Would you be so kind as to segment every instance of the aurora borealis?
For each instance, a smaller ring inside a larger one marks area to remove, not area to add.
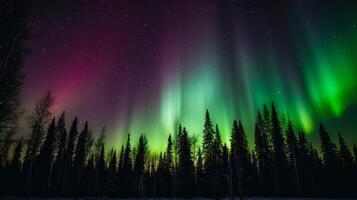
[[[28,44],[33,53],[25,59],[26,78],[23,95],[25,106],[28,111],[46,90],[51,90],[56,97],[56,104],[53,111],[58,115],[64,108],[70,116],[76,114],[82,120],[87,120],[94,131],[99,133],[102,126],[106,126],[113,144],[120,143],[129,131],[135,139],[143,132],[147,135],[152,149],[157,150],[164,148],[167,137],[181,123],[186,127],[191,135],[202,134],[204,114],[206,108],[210,111],[213,121],[219,125],[224,141],[228,141],[233,119],[241,119],[247,130],[249,139],[253,138],[252,132],[257,110],[274,102],[278,107],[280,113],[295,122],[297,128],[314,138],[320,120],[332,133],[343,132],[349,142],[356,143],[357,95],[357,20],[356,5],[351,1],[334,2],[301,0],[297,1],[222,1],[218,0],[204,1],[115,1],[104,0],[68,2],[56,1],[38,1],[35,6],[35,16],[31,22],[35,39]]]

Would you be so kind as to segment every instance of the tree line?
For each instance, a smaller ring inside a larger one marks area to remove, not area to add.
[[[190,137],[186,128],[180,125],[173,135],[168,136],[165,151],[160,153],[150,152],[146,135],[141,135],[133,148],[129,133],[126,143],[118,149],[106,147],[104,129],[98,138],[94,138],[86,121],[81,129],[79,119],[74,118],[68,129],[64,113],[57,119],[51,117],[50,108],[54,100],[51,93],[47,93],[36,105],[31,117],[32,131],[28,140],[18,139],[12,151],[8,149],[8,155],[2,158],[0,171],[1,195],[50,196],[91,196],[132,197],[142,198],[149,197],[235,197],[258,196],[343,197],[357,197],[355,186],[357,166],[357,146],[353,146],[352,154],[342,135],[338,133],[338,144],[336,145],[321,123],[319,130],[320,140],[320,153],[305,136],[303,132],[294,130],[291,120],[284,124],[273,103],[270,109],[265,105],[257,114],[254,131],[254,148],[249,148],[244,125],[239,121],[233,121],[229,145],[222,142],[219,127],[212,122],[209,112],[206,111],[202,135],[202,145],[196,145],[197,138]]]
[[[357,197],[355,188],[357,177],[357,147],[349,148],[342,135],[338,133],[338,141],[333,141],[322,124],[319,129],[320,141],[320,148],[315,148],[302,131],[295,130],[291,121],[285,122],[278,113],[274,104],[269,107],[265,106],[257,113],[254,130],[254,144],[250,149],[243,124],[239,121],[233,121],[229,144],[222,142],[219,127],[212,122],[208,111],[206,112],[202,135],[202,145],[197,145],[197,138],[190,136],[186,128],[180,125],[175,132],[167,138],[166,151],[159,153],[151,152],[145,135],[141,135],[136,145],[132,145],[129,133],[125,144],[118,149],[110,148],[106,144],[104,128],[99,138],[94,138],[87,123],[83,123],[74,117],[69,127],[66,123],[65,112],[58,119],[54,119],[50,110],[55,98],[49,92],[37,103],[30,117],[29,124],[32,133],[15,135],[18,131],[18,119],[22,114],[20,93],[23,85],[24,75],[22,67],[24,58],[29,51],[24,45],[30,37],[30,27],[27,21],[30,15],[31,0],[15,0],[11,1],[0,1],[0,196],[100,196],[125,197],[217,197],[273,196],[328,197]]]

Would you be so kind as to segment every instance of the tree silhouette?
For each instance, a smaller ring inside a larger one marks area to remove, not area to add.
[[[292,123],[289,119],[288,124],[288,126],[286,132],[287,142],[287,146],[288,156],[290,163],[290,167],[292,170],[294,175],[293,175],[296,188],[299,193],[300,189],[300,159],[298,146],[297,142],[297,138],[295,134],[293,128]]]
[[[111,195],[112,196],[114,195],[116,190],[117,190],[116,186],[117,182],[117,172],[118,170],[117,165],[118,167],[116,151],[113,148],[109,154],[108,172],[107,181],[107,189],[106,193]]]
[[[35,191],[35,189],[32,190],[31,185],[37,185],[32,183],[32,179],[33,167],[36,157],[37,157],[42,144],[43,136],[45,132],[45,129],[50,119],[52,114],[50,111],[50,109],[54,103],[54,98],[50,92],[47,92],[40,100],[36,105],[34,110],[30,118],[30,124],[32,131],[30,135],[30,139],[28,141],[27,149],[24,161],[23,174],[27,181],[26,184],[27,192],[31,194],[31,191]],[[37,181],[39,180],[34,180]]]
[[[51,123],[48,129],[44,142],[42,146],[36,162],[37,162],[36,172],[35,176],[38,183],[39,183],[40,191],[42,193],[47,193],[50,186],[52,176],[53,162],[54,158],[57,134],[55,118],[53,118]]]
[[[53,177],[51,183],[50,183],[52,187],[50,188],[50,192],[52,193],[54,192],[58,192],[58,196],[63,191],[58,191],[57,188],[63,188],[64,179],[63,174],[65,174],[66,162],[67,141],[67,133],[65,121],[65,112],[62,112],[62,113],[57,123],[57,147],[56,145],[57,154],[54,161],[53,170]]]
[[[263,119],[259,111],[258,112],[257,119],[255,125],[255,150],[257,158],[258,166],[258,182],[260,190],[261,195],[271,196],[274,189],[273,176],[273,159],[271,147],[269,142],[269,138],[268,133],[266,128],[266,123]]]
[[[341,180],[341,192],[342,194],[349,193],[353,192],[354,188],[353,184],[354,178],[351,174],[354,174],[353,163],[353,158],[352,154],[348,148],[346,144],[344,139],[340,133],[338,133],[338,137],[339,147],[338,152],[339,158],[341,162],[342,168],[340,180]]]
[[[246,132],[241,121],[233,121],[230,142],[230,148],[222,142],[220,131],[217,124],[210,137],[213,126],[208,112],[206,112],[205,127],[210,143],[206,143],[203,136],[202,147],[190,137],[186,129],[179,126],[174,141],[169,134],[166,147],[162,153],[150,153],[147,139],[144,135],[140,136],[136,147],[132,149],[129,133],[125,146],[121,147],[118,161],[115,147],[106,153],[104,128],[93,146],[92,134],[86,122],[80,134],[78,130],[78,118],[73,120],[68,136],[66,129],[64,112],[57,121],[53,118],[48,127],[46,122],[50,112],[42,101],[34,113],[32,127],[34,135],[40,135],[42,139],[35,145],[33,136],[27,143],[32,148],[23,155],[24,145],[23,139],[19,139],[14,146],[9,138],[8,150],[0,168],[1,180],[0,196],[10,195],[17,196],[25,194],[29,196],[105,196],[127,198],[165,197],[176,198],[206,197],[211,198],[256,196],[323,197],[337,197],[356,198],[357,194],[354,187],[356,176],[354,172],[357,168],[356,156],[357,148],[353,145],[352,154],[342,135],[338,132],[338,149],[321,123],[319,130],[321,155],[308,139],[303,132],[294,130],[292,121],[287,121],[286,127],[282,128],[280,117],[273,104],[271,112],[264,106],[263,111],[263,117],[258,111],[254,129],[254,150],[249,148]],[[31,158],[33,158],[30,180],[28,175]],[[202,150],[206,145],[206,156]],[[40,120],[40,115],[47,116]],[[39,150],[34,150],[37,145]],[[286,139],[282,133],[286,133]]]
[[[137,196],[137,197],[142,198],[144,197],[144,190],[145,192],[144,183],[144,174],[145,164],[147,157],[148,152],[147,141],[146,137],[143,135],[141,135],[139,139],[139,143],[137,149],[134,166],[135,183],[135,187],[134,189]]]
[[[128,134],[128,136],[126,146],[124,151],[123,162],[123,166],[121,172],[120,189],[118,189],[122,191],[122,197],[129,197],[133,195],[133,190],[132,186],[133,182],[133,174],[132,169],[133,171],[132,160],[132,153],[130,139],[130,134]]]
[[[188,135],[188,134],[185,128],[184,127],[181,133],[179,133],[179,141],[178,162],[177,176],[178,180],[178,192],[179,196],[187,198],[193,196],[194,192],[194,164],[192,160],[191,145]]]
[[[332,142],[329,135],[325,130],[325,129],[321,123],[320,125],[319,132],[321,144],[321,149],[323,161],[324,169],[324,175],[323,184],[324,188],[327,192],[329,194],[333,195],[339,193],[335,190],[338,190],[338,188],[331,185],[330,182],[338,182],[338,172],[340,172],[340,162],[338,158],[338,154],[336,145]]]
[[[69,184],[70,186],[70,181],[73,162],[73,157],[78,135],[78,121],[77,117],[75,117],[71,125],[70,131],[68,137],[68,139],[66,147],[67,147],[66,150],[64,158],[63,179],[61,191],[62,189],[63,193],[67,193],[70,189]]]
[[[278,115],[278,114],[274,105],[273,103],[272,105],[271,116],[271,129],[272,143],[273,151],[274,165],[275,183],[276,195],[286,195],[290,193],[289,189],[291,188],[292,184],[289,179],[290,176],[289,171],[289,167],[285,146],[285,140],[282,134],[282,130]]]
[[[0,91],[0,147],[6,133],[13,132],[16,128],[18,119],[21,114],[20,103],[20,94],[22,87],[24,78],[23,67],[24,59],[25,55],[29,53],[29,50],[25,48],[25,43],[29,38],[30,32],[30,28],[27,24],[27,21],[30,15],[30,1],[22,0],[15,0],[13,1],[0,1],[0,9],[1,15],[0,24]],[[0,157],[3,158],[6,154],[2,154]]]
[[[231,185],[232,189],[234,195],[238,195],[241,198],[246,195],[249,194],[251,174],[252,170],[250,154],[248,147],[248,144],[243,126],[239,120],[239,124],[234,120],[231,136],[231,160],[230,158],[231,165],[232,181]]]
[[[95,179],[94,188],[94,193],[97,195],[103,195],[106,189],[106,176],[107,172],[105,160],[105,145],[104,141],[100,141],[96,144],[100,144],[102,145],[98,147],[98,150],[99,152],[96,159],[95,172],[95,176],[94,181]],[[101,140],[101,139],[102,138],[98,139]]]

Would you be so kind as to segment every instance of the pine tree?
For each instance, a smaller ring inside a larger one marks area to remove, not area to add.
[[[133,177],[132,166],[132,153],[130,139],[130,134],[128,134],[128,137],[125,149],[124,151],[123,164],[121,175],[122,179],[121,178],[121,183],[122,197],[131,197],[133,193],[132,192]]]
[[[292,123],[289,119],[287,128],[286,130],[287,142],[288,158],[289,156],[290,165],[294,175],[294,180],[296,187],[297,191],[300,191],[300,157],[299,152],[296,135],[295,134],[293,128]]]
[[[167,192],[168,190],[165,178],[166,163],[165,162],[164,156],[160,152],[158,160],[158,164],[155,173],[155,178],[156,180],[154,181],[155,185],[153,193],[154,197],[167,197]]]
[[[350,169],[352,167],[353,163],[353,158],[352,154],[348,148],[346,144],[344,139],[340,133],[338,133],[339,147],[339,156],[342,162],[342,167],[345,169]]]
[[[63,180],[62,187],[61,189],[63,193],[67,193],[71,188],[69,187],[70,185],[70,178],[73,165],[73,160],[74,150],[76,145],[78,134],[78,120],[76,116],[72,123],[68,137],[68,141],[66,146],[67,146],[65,154],[64,168],[63,173]]]
[[[29,19],[31,6],[30,1],[22,0],[16,0],[12,1],[1,1],[0,4],[1,11],[0,28],[0,100],[0,140],[2,140],[4,135],[10,131],[11,133],[17,126],[17,122],[21,114],[20,106],[21,102],[20,94],[24,80],[23,66],[25,57],[29,50],[25,46],[26,41],[29,39],[30,31],[27,21]],[[0,155],[2,158],[6,155]]]
[[[166,173],[167,178],[166,182],[168,186],[168,196],[171,197],[173,193],[173,180],[172,176],[174,172],[173,152],[173,143],[171,137],[171,135],[169,135],[167,143],[166,154]]]
[[[341,162],[342,171],[341,172],[341,176],[340,178],[341,182],[340,189],[341,187],[341,192],[345,194],[352,193],[355,189],[353,185],[354,177],[350,174],[354,174],[353,165],[353,158],[352,154],[348,148],[346,144],[344,139],[340,133],[338,133],[339,148],[338,151],[339,158]]]
[[[203,162],[203,158],[202,153],[200,148],[199,147],[198,151],[196,167],[195,172],[196,172],[195,181],[195,190],[196,196],[197,196],[201,197],[205,195],[204,192],[204,175]]]
[[[57,141],[58,139],[57,146],[57,154],[55,160],[55,162],[53,168],[53,182],[51,190],[52,193],[56,192],[57,194],[61,194],[61,188],[63,188],[65,169],[66,160],[67,140],[67,133],[65,123],[65,113],[63,112],[57,123]]]
[[[265,104],[263,107],[263,119],[262,123],[263,127],[262,131],[268,135],[269,137],[271,133],[272,124],[271,117],[271,115],[267,106]]]
[[[222,143],[220,133],[218,126],[219,125],[216,125],[216,129],[214,133],[213,150],[213,156],[215,165],[220,165],[221,160],[222,156]]]
[[[37,163],[38,167],[37,166],[38,171],[37,172],[36,177],[39,183],[40,190],[42,193],[46,193],[50,187],[51,180],[52,176],[52,169],[54,158],[56,143],[56,137],[57,139],[56,132],[57,134],[55,119],[54,117],[48,129],[46,137],[42,147],[41,148]]]
[[[217,197],[222,196],[222,192],[225,179],[223,175],[222,156],[222,143],[220,133],[218,126],[217,124],[216,127],[214,134],[212,149],[212,168],[213,166],[212,172],[211,172],[209,181],[210,181],[212,188],[211,192],[214,197]]]
[[[231,139],[231,158],[232,180],[232,184],[233,194],[237,195],[241,198],[249,193],[251,188],[249,179],[251,179],[251,171],[252,173],[250,154],[248,147],[248,144],[243,126],[240,122],[234,121],[232,130]]]
[[[142,198],[144,197],[144,176],[145,164],[147,157],[148,149],[147,144],[147,140],[145,136],[143,135],[141,135],[139,139],[139,144],[138,142],[137,150],[135,158],[134,168],[135,180],[135,193],[137,197]]]
[[[207,109],[205,116],[204,128],[203,133],[203,150],[202,148],[203,153],[205,169],[205,170],[209,171],[205,173],[210,173],[213,163],[213,152],[214,136],[214,132],[213,125],[208,111]]]
[[[319,135],[320,133],[321,146],[321,150],[323,157],[323,161],[326,168],[336,169],[339,164],[338,157],[337,149],[336,145],[332,142],[329,135],[325,130],[322,124],[320,124]]]
[[[258,182],[260,191],[259,192],[264,195],[268,196],[272,195],[272,191],[274,190],[273,173],[273,159],[271,147],[269,141],[269,132],[267,132],[266,125],[270,123],[269,121],[265,121],[261,115],[258,111],[257,119],[255,125],[254,137],[255,145],[255,150],[257,158],[258,166]],[[269,116],[268,110],[265,110],[265,115]]]
[[[178,158],[179,162],[178,171],[178,185],[179,195],[182,197],[188,198],[193,196],[194,192],[194,164],[192,160],[191,145],[188,134],[185,128],[183,128],[182,132],[179,136],[179,151]]]
[[[94,155],[92,154],[91,154],[86,165],[83,177],[82,194],[85,196],[91,196],[95,195],[94,191],[95,177]]]
[[[316,167],[315,164],[317,164],[316,158],[314,154],[314,149],[309,145],[304,133],[299,131],[298,135],[297,146],[299,155],[297,160],[298,164],[298,171],[300,186],[300,194],[303,196],[307,196],[315,192],[311,189],[316,188],[317,182],[317,174],[313,172],[315,167]]]
[[[338,181],[338,176],[337,172],[341,171],[339,167],[340,163],[338,157],[337,147],[336,146],[331,140],[329,135],[325,130],[322,124],[320,124],[319,132],[321,145],[321,149],[323,161],[324,169],[324,181],[323,179],[324,186],[326,193],[327,194],[331,195],[332,194],[336,194],[338,189],[330,184],[331,183],[337,183]]]
[[[107,189],[106,193],[112,195],[114,195],[117,188],[116,189],[117,179],[117,160],[116,151],[113,149],[112,149],[110,154],[109,155],[108,176],[107,177],[108,184],[107,182]]]
[[[36,155],[37,155],[40,148],[43,137],[45,131],[45,127],[46,127],[50,119],[52,114],[49,109],[53,106],[55,100],[51,93],[47,92],[36,105],[31,117],[30,118],[30,122],[32,130],[32,131],[28,145],[25,159],[29,160],[33,160]]]
[[[105,153],[105,143],[103,142],[101,147],[97,147],[99,148],[99,154],[97,155],[95,169],[95,178],[94,193],[99,196],[104,194],[106,186],[106,172]]]
[[[229,155],[229,150],[226,144],[224,144],[222,148],[222,181],[221,185],[222,193],[223,196],[228,196],[226,195],[231,194],[230,181],[230,172]]]
[[[166,154],[167,160],[166,158],[167,162],[167,167],[171,172],[173,165],[173,156],[172,158],[173,150],[173,145],[171,137],[171,135],[169,135],[167,142]]]
[[[81,132],[78,137],[78,141],[76,146],[73,161],[73,166],[71,176],[72,180],[71,182],[74,188],[72,189],[78,189],[76,190],[78,191],[74,190],[74,195],[78,195],[84,192],[80,187],[82,183],[83,173],[85,168],[86,158],[87,158],[86,151],[88,143],[89,132],[88,131],[88,124],[86,121],[84,128]]]
[[[274,169],[276,185],[276,195],[288,195],[290,191],[289,190],[292,184],[289,179],[290,176],[287,156],[285,148],[285,143],[277,111],[276,110],[274,104],[272,104],[271,119],[271,131],[273,152],[274,164]]]
[[[118,167],[117,173],[120,174],[123,167],[123,161],[124,157],[123,159],[124,155],[124,147],[122,144],[119,158]]]
[[[30,137],[28,141],[27,148],[24,161],[23,174],[26,179],[26,189],[28,193],[31,193],[31,187],[37,184],[32,184],[33,166],[35,159],[39,152],[40,148],[42,144],[43,136],[45,132],[45,128],[50,120],[52,114],[50,111],[50,109],[54,103],[54,98],[50,92],[47,92],[45,96],[43,96],[40,100],[35,106],[35,108],[30,118],[30,124],[32,131]]]
[[[258,173],[258,160],[255,152],[254,149],[251,153],[251,170],[250,191],[251,195],[256,194],[259,192],[258,188],[255,186],[259,184]]]

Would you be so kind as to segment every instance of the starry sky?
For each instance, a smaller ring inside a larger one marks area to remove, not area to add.
[[[252,1],[225,0],[167,1],[111,1],[107,0],[97,1],[36,1],[30,23],[32,27],[33,38],[28,44],[33,53],[26,58],[24,69],[26,77],[23,93],[23,100],[26,110],[31,110],[38,99],[49,89],[56,96],[56,103],[52,110],[56,116],[65,109],[69,119],[76,115],[82,120],[87,120],[96,135],[105,124],[111,144],[118,146],[129,131],[135,140],[142,132],[148,136],[150,148],[160,151],[165,147],[167,136],[175,130],[180,122],[187,127],[190,134],[200,136],[202,132],[205,109],[209,110],[214,123],[218,123],[224,141],[228,142],[233,119],[242,120],[248,133],[248,139],[252,142],[254,122],[258,108],[275,101],[283,118],[293,120],[296,129],[304,131],[314,142],[318,139],[317,129],[319,122],[323,122],[329,131],[334,134],[341,130],[349,144],[357,143],[357,93],[357,15],[355,1],[340,1],[336,2],[302,0],[296,1],[277,0],[273,1],[260,0]]]

